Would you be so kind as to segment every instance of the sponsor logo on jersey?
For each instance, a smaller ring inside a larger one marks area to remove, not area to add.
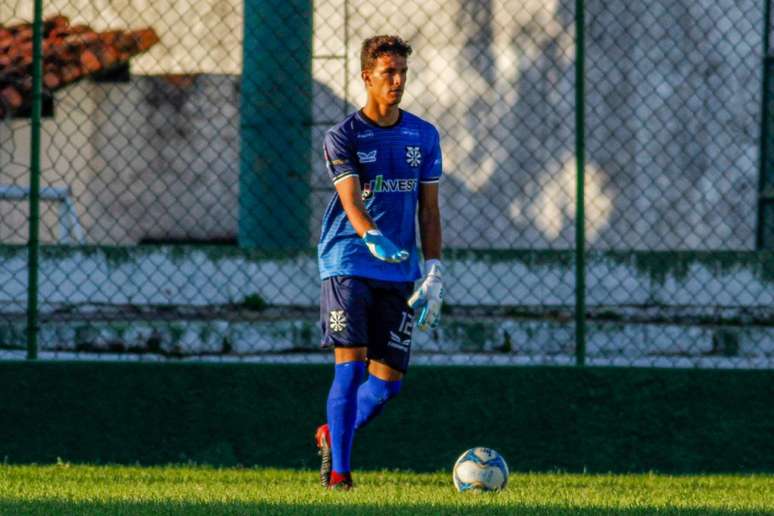
[[[373,163],[377,161],[377,149],[369,152],[357,152],[358,159],[360,163]]]
[[[421,151],[419,146],[406,146],[406,161],[410,167],[419,167],[422,161],[422,156]]]
[[[415,137],[419,137],[420,135],[419,131],[414,129],[407,128],[403,128],[402,130],[401,128],[401,134],[406,136]]]
[[[360,132],[356,133],[356,137],[360,139],[364,139],[373,137],[375,133],[371,130],[367,130]]]
[[[388,192],[398,192],[403,193],[412,192],[417,189],[417,179],[386,179],[380,174],[374,179],[364,183],[362,186],[362,198],[365,200],[371,198],[375,193]]]
[[[347,322],[346,316],[344,310],[331,310],[329,318],[329,326],[333,332],[341,332],[346,328]]]

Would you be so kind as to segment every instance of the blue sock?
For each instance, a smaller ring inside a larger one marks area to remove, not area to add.
[[[368,380],[359,387],[357,395],[357,416],[354,427],[356,431],[364,426],[380,413],[385,404],[399,393],[401,381],[386,381],[371,375]]]
[[[364,362],[354,361],[335,365],[335,373],[327,403],[327,420],[331,437],[332,459],[332,469],[338,473],[345,473],[350,472],[350,460],[354,430],[354,423],[357,411],[357,396],[358,388],[365,376],[366,366]]]

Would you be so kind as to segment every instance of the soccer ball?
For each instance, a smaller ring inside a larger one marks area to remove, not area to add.
[[[504,489],[507,483],[509,472],[506,462],[502,456],[493,449],[482,447],[475,447],[464,452],[457,460],[453,469],[453,481],[457,490],[462,492],[470,490],[487,491],[494,491]]]

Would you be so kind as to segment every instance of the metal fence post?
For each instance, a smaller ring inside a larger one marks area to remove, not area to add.
[[[576,186],[576,218],[575,239],[576,255],[575,324],[576,346],[576,365],[581,366],[585,365],[586,345],[585,338],[586,334],[585,299],[586,292],[585,249],[585,212],[584,208],[585,200],[584,188],[585,174],[585,132],[584,49],[584,0],[576,0],[575,10],[576,40],[576,160],[577,167]]]
[[[27,359],[36,359],[38,354],[38,275],[40,206],[40,171],[42,82],[42,0],[35,0],[34,7],[33,36],[33,79],[31,129],[30,182],[29,211],[28,273],[27,312]]]
[[[770,87],[769,66],[771,61],[769,57],[770,47],[770,29],[771,0],[764,0],[763,32],[762,45],[762,81],[760,127],[759,172],[758,199],[757,206],[756,249],[760,250],[764,248],[765,220],[764,214],[765,208],[765,201],[766,177],[769,158],[768,142],[770,137],[769,130],[769,106],[770,98],[769,91]]]
[[[313,3],[309,0],[276,3],[266,0],[250,0],[245,2],[244,43],[244,72],[241,83],[241,142],[238,233],[240,246],[271,251],[299,252],[308,249],[310,239],[307,221],[310,215],[309,186],[312,104],[312,23]],[[274,141],[263,137],[263,132],[271,126],[279,139],[287,142],[281,152]],[[282,197],[275,195],[278,190],[297,201],[293,203],[284,202]],[[276,227],[283,227],[283,231],[276,231]]]

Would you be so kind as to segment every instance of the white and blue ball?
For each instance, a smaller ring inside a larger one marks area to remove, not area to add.
[[[456,488],[459,492],[472,491],[495,491],[504,489],[507,483],[509,472],[505,459],[493,449],[482,447],[475,447],[464,452],[457,460],[453,469],[453,481]]]

